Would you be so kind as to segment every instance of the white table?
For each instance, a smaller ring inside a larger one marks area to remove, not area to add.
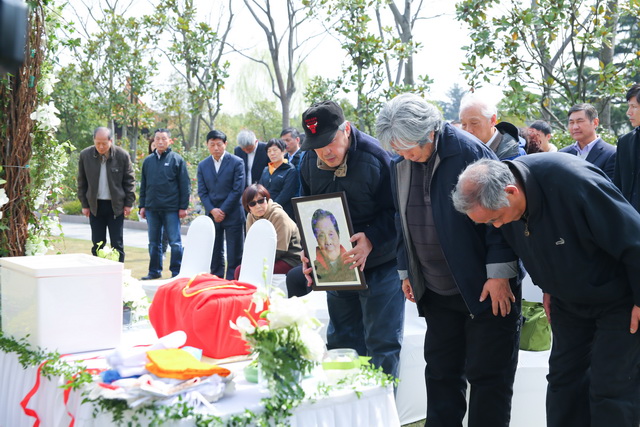
[[[347,427],[356,426],[400,426],[392,387],[369,387],[364,389],[359,398],[353,390],[339,390],[314,402],[305,402],[295,410],[289,422],[293,426],[343,426]],[[60,426],[69,426],[73,416],[76,427],[109,427],[113,425],[110,414],[100,414],[97,418],[93,418],[93,405],[81,402],[83,398],[80,392],[70,392],[66,403],[63,389],[58,388],[64,382],[60,377],[50,381],[41,377],[39,388],[28,401],[27,407],[39,416],[41,427]],[[34,425],[35,418],[26,415],[20,404],[34,387],[38,376],[36,367],[21,368],[16,353],[0,353],[0,426],[25,427]],[[242,364],[228,366],[235,374],[236,391],[234,395],[225,397],[215,404],[215,415],[222,417],[249,409],[254,412],[261,411],[260,400],[268,396],[268,392],[257,385],[247,382],[241,369]],[[185,419],[167,426],[190,426],[194,425],[192,420]],[[102,359],[86,361],[88,368],[105,363]],[[312,378],[304,381],[305,389],[314,387],[317,381]],[[93,357],[95,354],[87,354],[82,357]]]

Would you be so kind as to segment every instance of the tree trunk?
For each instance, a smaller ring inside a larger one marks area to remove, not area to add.
[[[137,122],[132,129],[129,150],[131,159],[135,164],[137,157],[137,144],[139,137],[139,128]]]
[[[607,2],[607,10],[604,22],[609,31],[609,35],[603,43],[600,53],[599,58],[603,65],[605,67],[613,62],[615,46],[615,37],[617,29],[619,16],[617,2],[616,0],[611,0]],[[611,129],[611,105],[609,97],[603,97],[597,101],[597,107],[600,112],[599,114],[600,120],[600,126],[607,129]]]
[[[185,145],[185,149],[189,149],[195,146],[199,136],[199,123],[201,115],[200,112],[196,112],[191,115],[191,117],[188,138],[184,143]],[[196,111],[200,111],[199,107]]]

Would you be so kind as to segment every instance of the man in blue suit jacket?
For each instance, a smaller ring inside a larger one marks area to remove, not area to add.
[[[200,162],[197,169],[198,187],[198,193],[208,215],[214,222],[216,234],[211,265],[211,274],[232,280],[236,267],[240,265],[243,251],[243,230],[245,218],[240,200],[245,186],[245,170],[243,161],[236,156],[226,152],[227,138],[223,131],[213,130],[207,134],[207,146],[211,156]],[[223,241],[226,237],[227,268],[225,277],[225,266],[223,252]]]
[[[577,142],[558,151],[578,156],[600,168],[613,181],[616,158],[616,147],[604,141],[596,135],[596,131],[599,121],[597,109],[589,104],[577,104],[568,111],[569,122],[568,126],[571,137]]]
[[[254,133],[249,130],[242,130],[237,137],[238,146],[234,149],[234,154],[243,160],[245,167],[245,174],[246,178],[245,187],[259,181],[263,171],[269,162],[266,149],[266,144],[258,141]]]

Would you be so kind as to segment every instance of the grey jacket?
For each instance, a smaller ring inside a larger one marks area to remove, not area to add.
[[[112,145],[109,152],[109,156],[106,162],[108,183],[111,196],[111,202],[114,214],[118,216],[122,214],[125,206],[132,207],[135,200],[135,178],[129,154],[120,147]],[[83,208],[89,208],[93,216],[97,215],[97,199],[101,160],[100,155],[93,145],[82,150],[80,154],[77,181],[78,196]]]

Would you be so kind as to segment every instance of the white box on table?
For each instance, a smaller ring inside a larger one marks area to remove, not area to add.
[[[50,351],[57,351],[63,354],[97,350],[116,347],[120,341],[122,330],[122,306],[123,263],[83,254],[56,255],[0,258],[2,330],[5,335],[21,338],[29,334],[27,340],[31,344]]]

